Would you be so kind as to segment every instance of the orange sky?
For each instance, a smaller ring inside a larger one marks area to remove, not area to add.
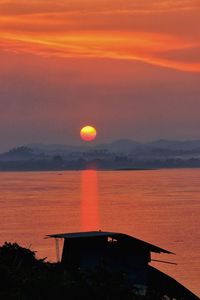
[[[46,137],[46,142],[64,142],[67,135],[69,142],[78,142],[79,136],[74,138],[80,127],[86,124],[93,124],[100,128],[99,141],[123,137],[149,139],[162,137],[171,138],[199,138],[199,118],[196,113],[200,108],[199,98],[200,88],[200,4],[199,0],[57,0],[0,0],[0,63],[1,67],[0,82],[0,135],[3,139],[0,149],[19,143],[44,140]]]
[[[131,0],[83,0],[75,0],[71,1],[67,0],[54,1],[46,0],[2,0],[0,6],[0,19],[1,27],[0,32],[2,49],[10,51],[24,52],[47,56],[70,57],[103,57],[117,59],[137,60],[157,65],[164,66],[181,70],[200,72],[200,58],[199,54],[200,44],[199,22],[200,4],[198,0],[181,1],[159,0],[139,0],[135,1]],[[192,54],[193,59],[189,59]]]

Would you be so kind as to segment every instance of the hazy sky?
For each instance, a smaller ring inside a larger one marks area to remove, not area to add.
[[[97,143],[106,142],[121,138],[133,138],[141,141],[161,138],[180,139],[191,139],[200,138],[200,22],[200,0],[48,0],[0,0],[0,151],[13,146],[35,142],[75,144],[80,143],[79,130],[81,126],[89,124],[96,126],[98,133]]]

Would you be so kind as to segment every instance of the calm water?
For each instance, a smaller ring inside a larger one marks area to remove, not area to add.
[[[0,243],[7,241],[17,242],[36,251],[38,257],[46,257],[50,260],[55,260],[55,247],[53,239],[43,239],[46,234],[80,231],[85,230],[100,230],[123,232],[137,237],[176,253],[176,255],[153,255],[157,259],[166,260],[177,262],[178,266],[158,263],[153,263],[156,267],[172,276],[200,296],[200,236],[199,232],[200,218],[200,169],[187,169],[185,170],[174,170],[101,172],[91,171],[74,172],[0,173],[0,209],[1,213],[0,224]]]

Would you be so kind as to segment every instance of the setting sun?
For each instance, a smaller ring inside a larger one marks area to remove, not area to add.
[[[91,141],[95,139],[97,134],[97,133],[96,129],[92,126],[85,126],[81,129],[80,134],[81,138],[85,141]]]

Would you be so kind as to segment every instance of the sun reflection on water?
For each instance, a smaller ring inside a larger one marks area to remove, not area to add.
[[[81,230],[84,231],[95,230],[99,230],[100,225],[99,214],[98,193],[98,184],[97,171],[93,170],[83,170],[81,176],[82,197],[81,204]]]

